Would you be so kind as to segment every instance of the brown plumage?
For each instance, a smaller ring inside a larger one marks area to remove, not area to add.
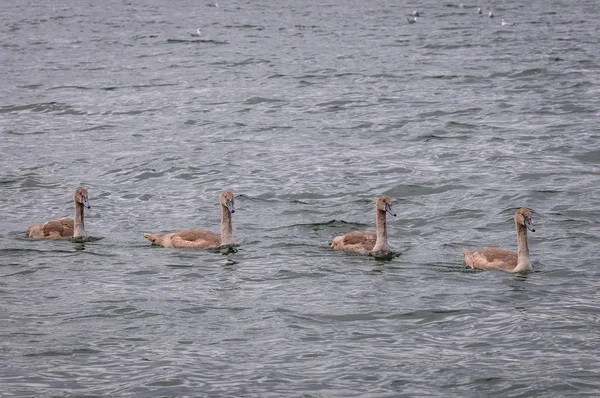
[[[206,230],[185,230],[173,233],[155,234],[146,233],[143,235],[155,245],[161,246],[167,248],[214,248],[225,245],[234,245],[235,241],[233,237],[231,219],[231,214],[235,212],[234,205],[234,197],[232,192],[227,191],[222,193],[220,200],[222,213],[221,228],[221,236]]]
[[[28,234],[30,238],[41,239],[54,239],[66,237],[81,237],[86,236],[84,225],[84,207],[91,208],[88,199],[88,193],[86,189],[81,187],[76,189],[74,196],[75,208],[75,220],[68,218],[63,218],[47,221],[41,224],[33,225],[28,227]]]
[[[335,237],[332,242],[330,247],[334,250],[341,250],[362,253],[379,252],[389,252],[390,248],[387,239],[386,213],[396,216],[392,211],[392,199],[385,195],[378,198],[376,202],[376,218],[377,232],[356,231],[340,236]]]
[[[533,270],[530,261],[529,251],[527,237],[527,229],[535,233],[531,218],[531,211],[526,208],[520,208],[515,214],[514,218],[517,234],[518,253],[509,250],[494,248],[485,248],[479,251],[470,251],[463,248],[463,253],[466,265],[474,269],[490,269],[501,270],[509,272],[524,272]]]
[[[333,239],[331,246],[332,249],[337,250],[341,250],[361,252],[371,252],[375,246],[377,239],[377,235],[375,232],[361,231],[353,231],[342,236],[338,236]]]

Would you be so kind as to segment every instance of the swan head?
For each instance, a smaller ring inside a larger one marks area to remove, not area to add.
[[[535,228],[533,227],[532,218],[531,220],[532,213],[530,209],[526,208],[520,208],[515,214],[515,221],[517,224],[525,226],[526,228],[532,232],[535,232]]]
[[[230,213],[234,213],[235,212],[234,203],[234,196],[232,192],[230,191],[226,191],[221,194],[220,202],[223,207],[227,208],[227,209]]]
[[[378,198],[376,203],[376,207],[378,211],[381,211],[386,212],[394,216],[395,218],[396,214],[392,212],[392,200],[389,196],[383,195]]]
[[[80,187],[76,189],[74,196],[76,203],[80,203],[81,204],[85,207],[89,209],[92,207],[89,205],[88,196],[88,192],[85,188],[81,187]]]

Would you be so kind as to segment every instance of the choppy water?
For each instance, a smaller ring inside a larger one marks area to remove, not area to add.
[[[596,396],[600,395],[599,344],[600,128],[600,51],[597,1],[486,2],[478,5],[497,14],[493,20],[476,14],[476,5],[444,2],[225,1],[209,8],[207,2],[61,1],[44,2],[7,0],[0,3],[0,43],[2,85],[0,103],[0,396],[304,396],[308,397],[393,396]],[[501,272],[469,272],[462,263],[461,247],[516,246],[512,214],[520,206],[532,207],[537,231],[529,237],[534,273],[524,278]],[[152,248],[141,233],[193,228],[219,229],[218,194],[226,188],[239,194],[233,232],[241,246],[237,253]],[[392,196],[398,216],[388,222],[390,245],[402,255],[388,262],[327,250],[331,237],[351,230],[374,228],[374,198],[382,193]],[[24,236],[28,225],[72,213],[72,191],[81,184],[89,190],[92,208],[86,219],[87,233],[104,239],[79,245],[64,241],[31,241]],[[423,15],[415,25],[405,22],[413,8]],[[501,18],[517,24],[502,27]]]

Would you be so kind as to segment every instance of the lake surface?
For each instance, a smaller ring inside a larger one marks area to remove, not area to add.
[[[555,397],[600,395],[600,143],[600,30],[597,1],[509,1],[484,3],[349,1],[222,1],[217,8],[204,1],[4,1],[0,3],[0,216],[0,396],[5,397],[183,396],[328,397]],[[495,246],[516,249],[513,213],[524,205],[532,209],[536,232],[528,234],[534,272],[524,277],[496,271],[471,271],[464,266],[461,250]],[[233,222],[238,252],[164,249],[151,246],[142,234],[192,228],[219,231],[219,194],[228,188],[238,195]],[[376,196],[391,195],[397,217],[388,217],[389,242],[398,255],[389,261],[328,250],[332,237],[354,230],[374,230]],[[89,189],[91,209],[86,212],[86,231],[99,239],[83,243],[29,240],[27,226],[73,213],[73,192],[78,185]],[[406,21],[413,9],[421,14],[416,24]]]

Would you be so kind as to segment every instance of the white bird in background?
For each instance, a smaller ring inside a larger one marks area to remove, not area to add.
[[[480,8],[478,8],[477,11],[478,14],[482,14],[482,9]]]
[[[494,16],[492,11],[491,10],[488,14],[489,19],[490,18],[493,18]]]

